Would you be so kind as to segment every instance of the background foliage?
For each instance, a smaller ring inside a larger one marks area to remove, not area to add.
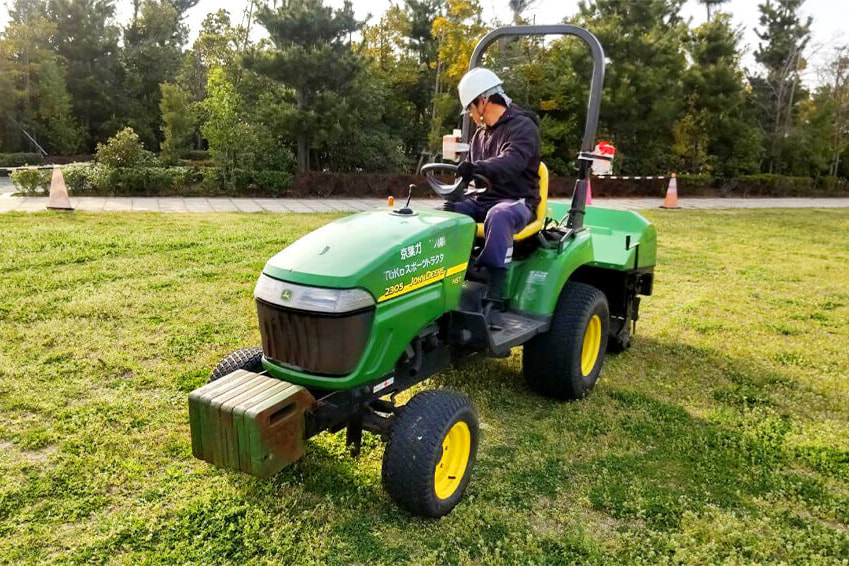
[[[456,89],[477,39],[502,22],[484,21],[480,0],[403,0],[363,22],[356,19],[350,1],[335,9],[318,0],[259,1],[249,25],[262,27],[266,38],[258,41],[224,9],[208,14],[190,47],[184,14],[197,0],[136,0],[130,22],[116,23],[114,0],[13,0],[9,5],[10,21],[0,35],[0,142],[1,152],[92,153],[99,144],[129,126],[147,150],[161,153],[158,165],[173,166],[208,149],[221,179],[233,179],[236,171],[328,171],[413,172],[420,162],[437,158],[441,136],[460,124]],[[810,48],[810,21],[798,16],[805,0],[775,0],[761,3],[755,69],[741,68],[741,31],[722,10],[723,1],[700,0],[708,9],[708,22],[694,28],[680,16],[683,0],[583,0],[568,21],[587,27],[600,38],[609,60],[599,135],[619,147],[616,172],[628,175],[658,175],[674,170],[724,180],[761,173],[813,178],[849,176],[844,158],[849,102],[849,46],[833,47],[814,87],[801,81]],[[495,44],[484,61],[501,75],[513,99],[542,117],[543,158],[558,175],[571,175],[583,128],[591,62],[578,40],[523,38]],[[525,23],[523,13],[531,2],[509,2],[514,23]]]

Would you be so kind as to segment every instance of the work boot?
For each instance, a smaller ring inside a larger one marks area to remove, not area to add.
[[[501,313],[505,311],[507,307],[507,298],[503,291],[507,276],[507,268],[488,268],[489,275],[486,292],[483,299],[485,315],[490,327],[494,330],[499,330],[503,329],[503,320]]]

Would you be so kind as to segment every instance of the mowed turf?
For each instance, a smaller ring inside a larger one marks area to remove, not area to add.
[[[333,219],[330,215],[3,214],[0,223],[0,563],[538,564],[595,563],[846,563],[849,553],[849,211],[649,212],[660,237],[654,296],[644,298],[635,346],[624,354],[608,357],[595,391],[584,402],[558,403],[532,394],[522,382],[520,349],[508,360],[489,360],[440,375],[423,386],[456,388],[471,395],[482,421],[482,445],[466,498],[443,520],[415,519],[392,504],[380,487],[381,442],[369,435],[358,459],[346,455],[343,434],[315,437],[304,460],[267,481],[223,471],[191,457],[187,393],[204,383],[217,360],[233,349],[259,343],[251,290],[265,260],[299,236]]]

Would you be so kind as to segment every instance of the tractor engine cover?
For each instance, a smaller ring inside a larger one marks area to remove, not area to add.
[[[264,375],[242,370],[237,370],[192,392],[189,396],[189,411],[193,453],[195,457],[217,466],[247,473],[259,477],[269,477],[303,456],[305,447],[305,413],[316,402],[311,393],[303,387]]]

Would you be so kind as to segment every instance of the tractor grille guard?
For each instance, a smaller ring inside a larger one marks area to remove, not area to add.
[[[257,309],[263,352],[266,358],[275,363],[298,371],[317,375],[339,377],[349,374],[355,369],[361,358],[369,338],[375,311],[374,307],[340,314],[311,312],[285,308],[257,299]]]

